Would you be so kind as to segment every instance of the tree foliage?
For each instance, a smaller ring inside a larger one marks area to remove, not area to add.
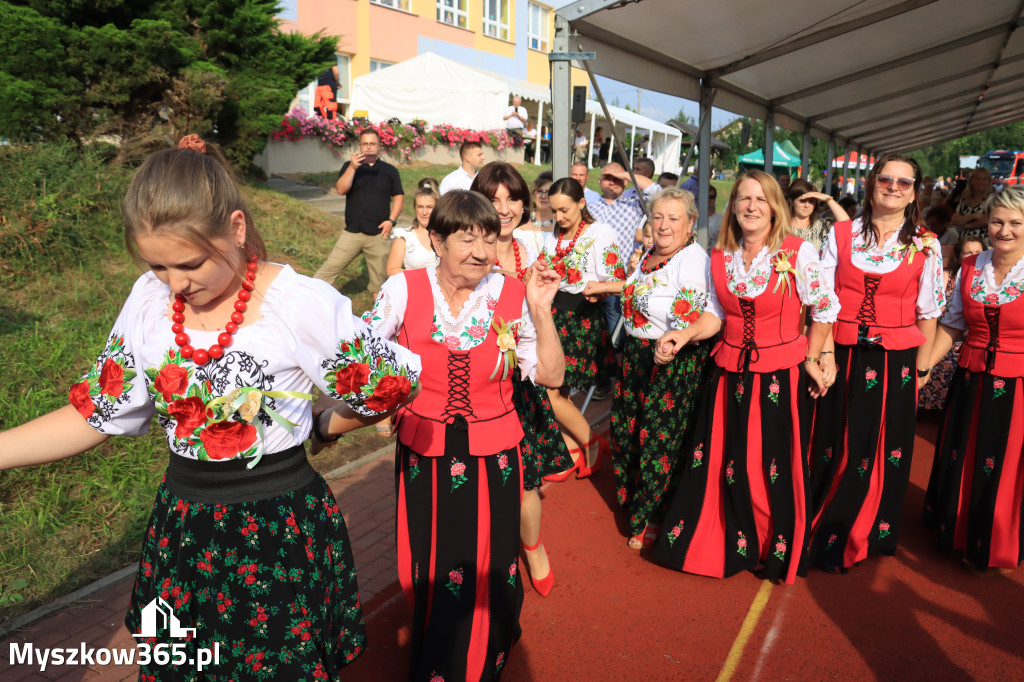
[[[1001,149],[1012,150],[1024,150],[1024,121],[1019,121],[1004,126],[973,134],[950,141],[921,149],[911,154],[920,164],[925,175],[955,176],[959,168],[959,157],[981,155],[989,151]]]
[[[333,63],[338,39],[321,35],[309,36],[281,32],[275,14],[280,8],[275,0],[30,0],[22,2],[0,1],[0,20],[6,28],[0,51],[0,135],[16,140],[70,139],[80,144],[101,135],[114,135],[121,143],[121,159],[128,159],[152,146],[164,146],[192,131],[217,140],[234,163],[246,168],[286,111],[296,91]]]

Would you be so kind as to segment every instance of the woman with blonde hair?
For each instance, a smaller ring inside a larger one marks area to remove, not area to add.
[[[698,213],[692,192],[673,187],[660,191],[651,201],[652,246],[645,250],[622,292],[624,328],[626,332],[621,379],[613,401],[611,417],[613,471],[616,481],[616,501],[628,512],[629,548],[641,550],[648,529],[659,523],[665,502],[670,495],[681,441],[690,424],[690,418],[705,369],[710,344],[690,345],[664,366],[655,362],[655,348],[658,338],[671,329],[684,329],[697,320],[707,304],[706,252],[694,239],[694,224]]]
[[[951,390],[945,422],[936,449],[925,500],[925,523],[937,527],[940,549],[962,551],[964,561],[973,573],[1008,572],[1024,561],[1024,542],[1021,535],[1022,503],[1020,487],[1024,471],[1024,397],[1024,363],[1024,223],[1024,187],[1014,186],[1004,189],[992,199],[987,232],[993,249],[966,258],[962,264],[951,301],[943,315],[928,362],[933,366],[966,330]]]
[[[824,278],[815,247],[790,233],[789,214],[781,189],[773,176],[758,170],[743,173],[733,187],[721,232],[707,267],[709,302],[700,317],[686,328],[665,333],[655,349],[655,362],[666,365],[688,344],[710,338],[722,331],[690,431],[684,439],[676,490],[669,505],[655,553],[659,560],[682,571],[725,578],[743,570],[761,570],[766,578],[794,582],[809,532],[806,452],[816,397],[825,394],[837,371],[830,356],[819,357],[838,309],[838,301]],[[800,334],[801,304],[813,311],[809,338]]]

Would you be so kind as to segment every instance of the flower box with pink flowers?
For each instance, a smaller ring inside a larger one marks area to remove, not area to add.
[[[371,123],[361,120],[352,121],[343,119],[328,120],[308,113],[300,107],[295,107],[281,121],[277,129],[271,133],[267,146],[253,161],[267,173],[304,173],[338,171],[355,150],[360,132],[369,128],[376,130],[381,138],[381,158],[394,165],[405,165],[416,161],[437,164],[459,164],[459,146],[466,141],[481,142],[488,160],[523,163],[523,146],[515,143],[505,130],[470,130],[446,124],[431,125],[421,121],[403,124],[385,122]]]

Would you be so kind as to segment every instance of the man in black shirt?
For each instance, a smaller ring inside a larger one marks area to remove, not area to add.
[[[390,251],[389,234],[403,208],[404,194],[399,174],[396,168],[378,158],[380,143],[379,134],[371,128],[360,133],[359,148],[342,167],[336,184],[337,194],[347,196],[345,211],[346,226],[329,255],[314,277],[331,283],[361,253],[365,256],[369,277],[368,290],[376,296],[385,279],[385,264]]]

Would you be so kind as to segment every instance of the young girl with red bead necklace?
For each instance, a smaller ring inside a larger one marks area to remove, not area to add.
[[[144,435],[154,415],[166,434],[170,456],[144,539],[139,569],[125,624],[141,641],[156,645],[172,633],[144,633],[145,613],[153,602],[162,613],[172,608],[180,626],[195,630],[184,644],[192,661],[200,648],[218,652],[219,662],[200,676],[204,679],[331,679],[365,647],[364,626],[345,524],[327,484],[308,464],[302,443],[311,431],[321,443],[381,418],[407,400],[418,386],[419,357],[377,337],[351,313],[350,302],[331,287],[266,260],[265,248],[224,159],[193,134],[174,149],[156,152],[135,174],[123,205],[128,248],[150,269],[137,280],[95,365],[69,390],[70,405],[0,434],[0,469],[40,464],[70,457],[103,443],[111,434]],[[190,665],[141,665],[141,680],[197,679]],[[313,386],[338,403],[314,417],[311,403]]]
[[[587,210],[582,186],[573,178],[563,178],[550,185],[548,198],[556,224],[554,232],[546,235],[542,257],[562,278],[554,304],[554,317],[566,358],[565,378],[561,388],[548,390],[551,403],[573,460],[573,465],[567,471],[546,476],[545,481],[565,481],[575,470],[577,479],[587,477],[600,468],[601,449],[591,458],[590,451],[603,440],[592,432],[588,422],[570,398],[570,389],[586,390],[591,385],[604,383],[615,370],[615,360],[608,327],[601,302],[608,295],[620,295],[626,274],[625,262],[616,245],[614,231],[610,226],[594,221]]]

